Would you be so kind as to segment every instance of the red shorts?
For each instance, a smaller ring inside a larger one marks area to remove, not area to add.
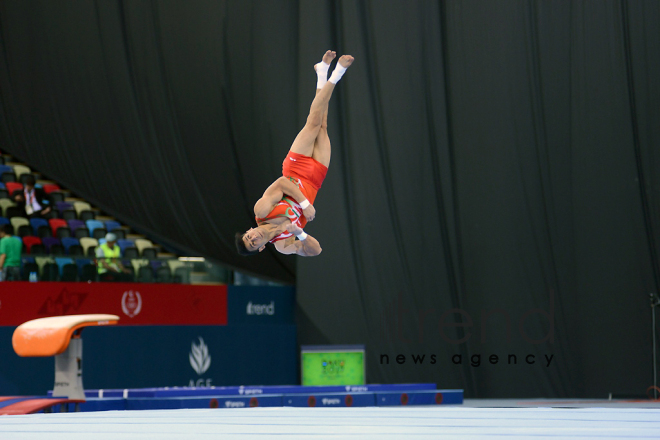
[[[302,180],[303,182],[308,183],[317,191],[320,189],[328,171],[328,168],[316,160],[311,157],[292,152],[290,151],[284,160],[282,170],[283,168],[282,174],[286,177],[291,177]]]

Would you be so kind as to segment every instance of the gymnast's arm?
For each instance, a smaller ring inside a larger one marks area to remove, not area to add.
[[[285,240],[275,242],[275,247],[280,253],[287,254],[295,254],[301,256],[316,256],[320,254],[322,250],[318,241],[310,235],[306,234],[306,238],[303,240],[296,240],[295,237],[291,237]],[[303,231],[302,229],[294,225],[289,225],[288,230],[296,235],[300,235]]]
[[[297,202],[302,205],[306,198],[297,185],[283,175],[267,188],[262,197],[256,203],[254,207],[254,213],[259,218],[265,218],[271,212],[273,208],[282,198],[286,194],[291,196]],[[303,208],[303,214],[308,221],[312,221],[315,216],[315,208],[310,204]]]

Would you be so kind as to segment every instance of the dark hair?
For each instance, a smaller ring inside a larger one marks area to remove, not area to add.
[[[243,240],[244,232],[237,232],[235,235],[235,244],[239,255],[246,256],[254,255],[259,253],[259,250],[250,251],[247,249]]]
[[[2,228],[3,232],[8,235],[13,235],[14,233],[14,227],[10,224],[4,224]]]
[[[35,184],[35,177],[31,174],[29,174],[25,179],[24,181],[25,185],[29,185],[34,186]]]

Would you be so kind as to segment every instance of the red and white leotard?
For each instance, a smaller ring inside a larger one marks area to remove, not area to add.
[[[292,152],[289,152],[283,163],[283,175],[295,183],[309,202],[313,204],[317,194],[323,182],[327,172],[327,167],[322,164],[311,157]],[[307,223],[307,220],[303,214],[303,211],[299,204],[290,196],[285,194],[282,198],[266,217],[262,218],[256,218],[257,224],[263,223],[275,218],[286,217],[294,224],[303,229]],[[285,231],[270,240],[271,243],[293,237],[292,233]]]

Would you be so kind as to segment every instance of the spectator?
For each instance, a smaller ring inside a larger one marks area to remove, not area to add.
[[[20,270],[22,246],[22,241],[17,237],[13,236],[13,227],[9,224],[5,224],[0,230],[0,280],[15,281],[20,280]]]
[[[105,237],[105,242],[96,248],[96,252],[98,272],[100,281],[123,281],[128,282],[133,281],[130,271],[123,266],[120,260],[121,254],[121,250],[116,243],[117,239],[115,233],[107,233]]]
[[[48,203],[45,191],[41,188],[36,188],[34,176],[30,175],[25,179],[24,189],[22,194],[16,194],[13,199],[20,205],[24,206],[26,217],[31,218],[38,217],[42,217],[50,212],[51,208],[47,205]]]

